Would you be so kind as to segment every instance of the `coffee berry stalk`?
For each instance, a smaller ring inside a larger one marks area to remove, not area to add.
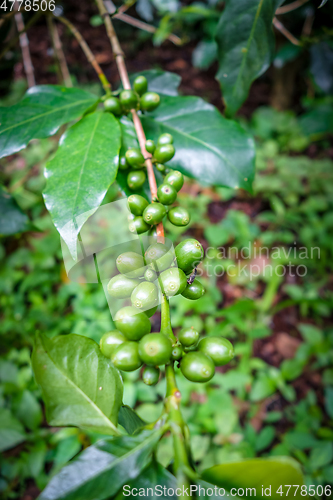
[[[183,207],[174,204],[185,181],[181,172],[169,169],[165,164],[174,157],[175,152],[173,135],[165,132],[158,137],[157,143],[150,139],[146,141],[145,148],[151,157],[156,169],[164,175],[163,183],[157,188],[157,197],[150,202],[142,195],[142,187],[146,180],[145,158],[139,148],[129,148],[119,160],[119,171],[127,173],[127,184],[132,193],[128,198],[128,205],[131,215],[129,222],[129,230],[140,235],[146,233],[150,236],[150,244],[144,254],[128,251],[117,256],[116,266],[119,273],[110,280],[107,287],[109,295],[116,299],[126,299],[131,303],[117,311],[114,319],[116,330],[105,333],[100,342],[101,351],[120,371],[135,371],[143,365],[142,380],[148,385],[155,385],[160,378],[160,366],[177,363],[183,376],[191,382],[208,382],[213,378],[216,366],[222,366],[232,360],[234,353],[232,344],[225,338],[212,336],[200,338],[199,333],[193,327],[181,329],[177,337],[173,334],[170,321],[167,329],[162,328],[160,332],[151,332],[150,318],[156,311],[162,294],[164,302],[174,295],[181,295],[191,300],[197,300],[205,294],[204,286],[196,277],[196,267],[201,261],[204,255],[202,245],[196,239],[188,238],[180,243],[171,251],[167,244],[155,241],[153,228],[167,217],[174,226],[187,226],[191,220],[189,212]],[[121,91],[118,102],[113,98],[107,99],[104,104],[106,110],[120,117],[119,108],[125,115],[132,109],[148,112],[153,111],[159,105],[160,97],[156,93],[148,91],[148,83],[145,77],[141,75],[134,80],[133,89]]]

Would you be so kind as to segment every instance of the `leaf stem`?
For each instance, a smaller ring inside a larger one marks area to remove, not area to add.
[[[97,61],[95,57],[90,48],[84,39],[81,34],[73,24],[67,19],[62,16],[53,16],[57,19],[68,27],[68,28],[75,37],[84,53],[96,72],[107,95],[110,95],[111,91],[111,85],[108,81],[103,71]]]
[[[103,0],[96,0],[96,1],[100,14],[104,20],[106,31],[110,42],[122,83],[124,89],[131,89],[131,85],[125,63],[124,54],[122,50],[116,33],[113,26],[110,16],[105,7]],[[132,109],[131,112],[134,125],[142,154],[146,158],[145,165],[146,163],[149,184],[152,200],[157,197],[157,186],[152,162],[147,151],[146,152],[145,145],[146,139],[142,124],[136,110]],[[164,243],[164,233],[163,224],[159,223],[156,228],[158,241]]]

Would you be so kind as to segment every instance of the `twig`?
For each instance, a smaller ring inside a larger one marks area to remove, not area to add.
[[[117,9],[117,12],[120,13],[124,13],[126,11],[135,4],[137,0],[128,0],[121,6]]]
[[[103,0],[96,0],[100,14],[103,17],[107,33],[115,58],[122,84],[125,89],[132,89],[125,64],[124,55],[110,17],[104,5]],[[146,137],[139,117],[134,109],[131,111],[134,125],[139,142],[141,151],[146,159],[149,155],[145,148]],[[157,197],[157,186],[152,161],[148,158],[145,162],[147,170],[149,184],[152,200]],[[159,223],[156,228],[158,241],[164,242],[164,233],[163,224]]]
[[[22,32],[19,38],[22,54],[23,62],[29,88],[35,86],[36,84],[34,73],[34,69],[31,58],[29,47],[29,41],[26,32],[23,30],[25,29],[23,17],[21,12],[17,12],[15,15],[15,20],[18,32]]]
[[[292,11],[295,10],[300,7],[304,4],[308,2],[310,0],[297,0],[287,5],[280,7],[276,10],[275,14],[278,15],[284,14]]]
[[[297,46],[299,46],[301,45],[300,41],[289,32],[279,20],[275,17],[273,19],[273,24],[277,30],[278,30],[293,44]]]
[[[103,71],[97,61],[94,55],[86,42],[80,33],[74,25],[70,21],[65,18],[61,16],[55,16],[55,19],[57,19],[68,27],[71,32],[77,40],[81,48],[85,54],[88,60],[92,65],[96,72],[107,94],[110,94],[111,86],[106,77]]]
[[[112,16],[114,19],[118,19],[128,24],[143,30],[151,33],[155,33],[158,29],[149,24],[134,18],[128,15],[123,13],[119,13],[119,12]],[[182,45],[182,40],[177,36],[173,34],[170,34],[167,38],[173,43],[176,45]]]
[[[73,87],[71,78],[65,57],[57,28],[53,22],[51,15],[47,15],[47,22],[50,34],[56,61],[57,61],[60,74],[62,82],[68,87]]]
[[[39,18],[43,13],[41,10],[37,11],[25,26],[24,30],[19,32],[7,45],[2,51],[0,54],[0,61],[3,57],[7,52],[9,50],[16,44],[22,34],[26,32]]]
[[[315,18],[314,11],[311,7],[305,19],[304,24],[302,30],[302,37],[309,37],[311,34],[313,23]]]

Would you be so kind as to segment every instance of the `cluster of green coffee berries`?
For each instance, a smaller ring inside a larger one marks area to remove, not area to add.
[[[183,329],[179,332],[178,339],[173,343],[171,339],[162,333],[150,333],[150,323],[148,317],[142,312],[131,316],[130,308],[124,308],[116,318],[117,329],[107,333],[101,338],[100,347],[103,354],[111,359],[114,365],[119,369],[125,371],[133,371],[145,364],[142,374],[143,381],[148,385],[154,385],[158,382],[160,375],[160,366],[178,360],[182,374],[189,380],[193,382],[207,382],[213,378],[215,371],[215,367],[227,364],[234,356],[233,346],[228,339],[217,337],[204,337],[199,342],[199,333],[192,327]]]
[[[132,109],[146,111],[153,111],[160,103],[160,96],[154,92],[148,92],[148,84],[147,79],[143,76],[139,76],[134,80],[133,89],[124,90],[119,93],[119,98],[115,96],[107,97],[104,102],[104,108],[118,117],[122,116],[124,114],[128,114]]]

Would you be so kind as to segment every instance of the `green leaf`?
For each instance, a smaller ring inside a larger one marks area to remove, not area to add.
[[[202,474],[203,479],[211,483],[229,490],[234,487],[239,488],[247,488],[247,495],[250,496],[249,488],[255,488],[251,496],[258,498],[267,498],[262,493],[262,487],[265,488],[271,487],[271,492],[268,496],[273,500],[281,499],[287,495],[277,494],[277,489],[282,485],[304,485],[303,475],[299,465],[294,459],[286,457],[275,457],[273,458],[261,458],[247,459],[240,461],[220,464],[205,470]],[[293,498],[296,500],[305,498],[299,493],[300,487],[295,496],[293,491]]]
[[[272,22],[276,8],[283,2],[279,0],[241,0],[237,2],[228,0],[221,16],[217,29],[216,39],[218,46],[218,54],[219,68],[216,77],[220,83],[228,116],[233,116],[246,99],[252,82],[267,70],[273,57],[274,45],[274,38],[272,26]]]
[[[43,335],[37,334],[32,357],[32,365],[37,382],[41,387],[46,408],[47,423],[54,426],[76,426],[109,434],[120,434],[116,427],[119,409],[122,401],[122,381],[118,371],[113,365],[110,360],[102,355],[98,345],[91,339],[78,335],[73,334],[60,336],[50,339]]]
[[[78,118],[97,102],[97,97],[85,91],[75,88],[68,88],[56,85],[41,85],[30,88],[22,100],[13,106],[0,108],[0,121],[1,125],[0,134],[0,157],[8,156],[22,149],[34,138],[46,138],[56,133],[61,125]]]
[[[165,95],[174,96],[178,96],[178,88],[180,84],[181,80],[180,76],[174,73],[169,72],[160,70],[145,70],[131,75],[130,78],[131,85],[137,76],[142,75],[146,77],[148,81],[148,90],[154,92]]]
[[[76,251],[77,235],[85,222],[96,210],[100,205],[109,187],[116,178],[121,136],[119,121],[110,113],[103,113],[98,112],[88,115],[67,130],[61,139],[59,147],[54,158],[47,163],[45,174],[47,181],[44,197],[46,206],[52,217],[55,226],[66,243],[74,259],[76,259]]]
[[[124,486],[121,492],[123,494],[117,496],[117,500],[121,498],[135,498],[142,487],[146,490],[148,488],[152,488],[152,494],[149,494],[149,500],[157,500],[160,498],[167,498],[162,493],[168,489],[171,494],[166,496],[171,500],[175,500],[178,498],[175,492],[177,485],[177,480],[170,472],[155,461],[153,461],[150,466],[145,469],[134,481],[130,482]]]
[[[7,191],[3,186],[0,186],[0,234],[5,236],[10,235],[29,230],[29,220],[27,215],[22,212],[15,200]]]
[[[126,431],[130,434],[134,434],[139,429],[146,425],[146,424],[136,413],[133,409],[126,405],[120,407],[118,419],[119,424],[123,426]]]
[[[192,64],[197,68],[205,70],[209,68],[216,59],[217,55],[217,43],[213,40],[201,40],[193,51],[192,56]]]
[[[134,480],[151,463],[153,450],[161,436],[162,430],[153,432],[146,431],[135,437],[126,436],[98,441],[95,445],[91,446],[82,452],[77,459],[62,469],[50,482],[40,496],[38,500],[100,500],[113,497],[124,484],[128,484],[129,480]]]
[[[322,442],[316,447],[312,449],[309,457],[309,461],[308,465],[313,472],[331,463],[333,459],[333,442]]]
[[[22,442],[25,441],[26,437],[24,429],[20,422],[11,414],[10,410],[4,408],[0,408],[0,450],[1,452],[6,450],[12,448]]]
[[[268,397],[273,394],[276,390],[276,385],[275,381],[268,377],[267,375],[263,374],[255,381],[252,387],[250,395],[250,400],[256,402]]]
[[[235,122],[224,118],[215,107],[196,97],[162,97],[160,106],[152,113],[142,116],[142,122],[148,138],[156,140],[161,133],[168,132],[173,135],[176,155],[168,164],[171,168],[178,169],[183,173],[205,184],[232,187],[241,187],[249,191],[254,177],[254,162],[255,152],[253,139]]]

